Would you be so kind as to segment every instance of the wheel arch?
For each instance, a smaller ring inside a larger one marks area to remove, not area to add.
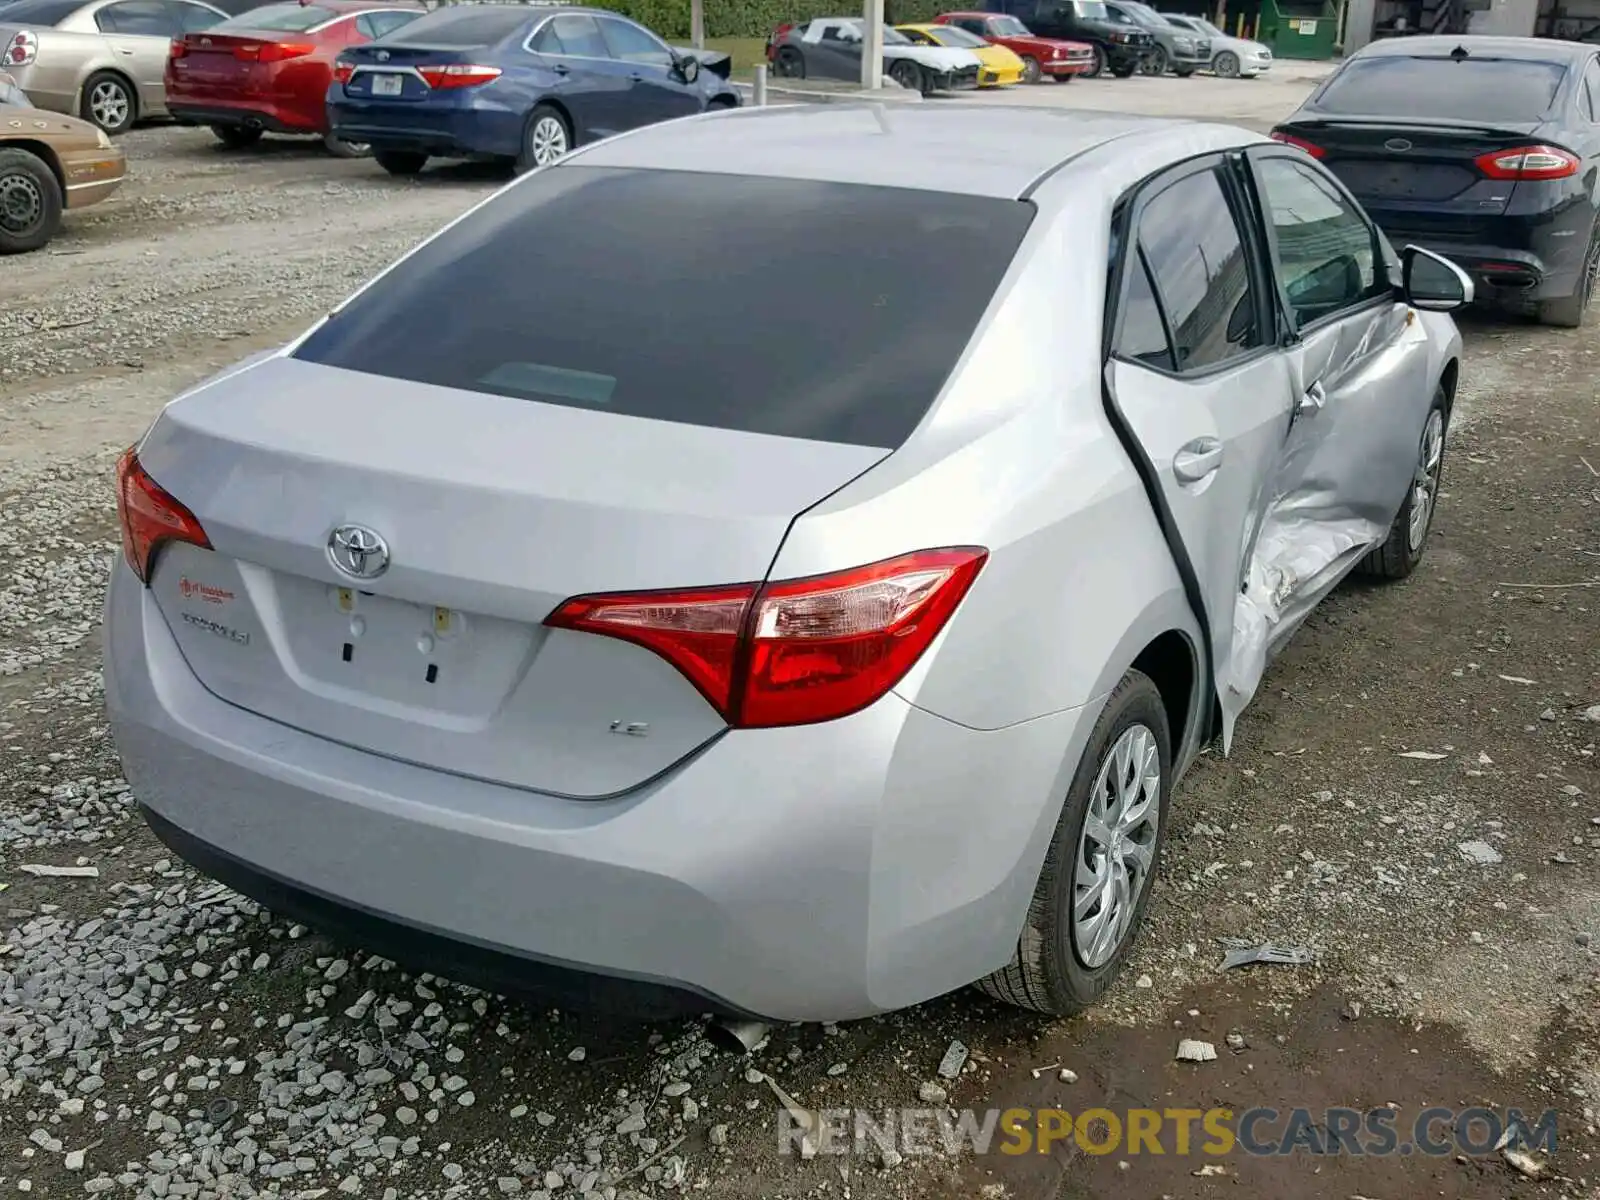
[[[1445,394],[1446,417],[1448,419],[1452,411],[1459,379],[1460,365],[1460,358],[1452,357],[1445,365],[1440,376],[1439,385]]]
[[[582,139],[583,132],[570,107],[554,96],[547,94],[539,98],[529,109],[523,125],[523,139],[526,141],[534,114],[540,107],[546,107],[554,110],[565,121],[572,140],[569,150],[577,147]]]
[[[25,151],[40,159],[49,169],[61,191],[63,210],[66,206],[67,190],[66,179],[59,159],[55,152],[47,143],[29,138],[0,139],[0,150],[13,149]]]

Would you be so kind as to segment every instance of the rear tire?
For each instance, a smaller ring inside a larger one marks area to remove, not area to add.
[[[419,152],[382,150],[372,152],[377,164],[390,174],[401,177],[414,176],[420,173],[427,161],[428,155]]]
[[[1006,967],[974,985],[993,999],[1061,1017],[1092,1005],[1106,991],[1133,946],[1151,890],[1164,839],[1172,773],[1171,736],[1161,695],[1151,679],[1139,671],[1129,671],[1111,694],[1095,726],[1071,784],[1013,958]],[[1099,833],[1085,828],[1092,807]]]
[[[238,150],[250,147],[260,142],[263,136],[263,130],[239,125],[211,125],[210,130],[223,147],[230,150]]]
[[[0,254],[17,254],[40,249],[49,242],[59,228],[63,204],[60,183],[46,162],[29,151],[18,148],[0,148]]]
[[[774,61],[775,72],[778,76],[786,78],[804,79],[806,75],[805,63],[801,54],[790,46],[780,49]]]
[[[1448,426],[1448,399],[1442,386],[1436,391],[1419,443],[1417,462],[1405,500],[1396,516],[1386,541],[1368,554],[1356,568],[1357,574],[1379,580],[1400,580],[1410,575],[1423,558],[1436,509]]]
[[[1041,66],[1037,59],[1029,56],[1022,56],[1023,68],[1021,82],[1029,85],[1041,83],[1043,74]]]
[[[1538,302],[1537,317],[1540,323],[1561,328],[1578,328],[1584,325],[1587,311],[1593,298],[1600,271],[1600,224],[1591,236],[1583,270],[1574,293],[1567,297]]]
[[[525,125],[522,148],[514,167],[519,174],[552,164],[565,155],[574,145],[573,133],[569,123],[559,110],[546,103],[540,103],[533,108]]]
[[[372,152],[369,144],[349,141],[338,137],[330,131],[323,136],[323,144],[327,152],[335,158],[350,159],[370,156]]]
[[[132,84],[124,77],[112,71],[101,71],[91,76],[84,85],[79,114],[111,136],[116,136],[131,128],[138,116],[138,100]]]

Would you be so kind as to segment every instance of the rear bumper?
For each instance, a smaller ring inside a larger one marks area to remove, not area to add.
[[[333,96],[342,89],[334,84],[327,107],[329,123],[335,135],[349,141],[369,144],[376,150],[416,152],[442,158],[515,158],[521,151],[524,116],[489,100],[475,99],[456,108],[418,102],[398,103],[375,103]]]
[[[1471,220],[1454,229],[1440,220],[1431,224],[1402,212],[1384,213],[1380,207],[1373,216],[1398,250],[1411,243],[1449,258],[1466,270],[1478,284],[1481,301],[1539,301],[1572,295],[1579,283],[1591,230],[1592,214],[1574,204],[1560,210],[1526,215],[1515,214]]]
[[[211,101],[200,103],[169,96],[168,109],[173,118],[182,123],[231,127],[256,128],[272,133],[318,135],[326,132],[325,127],[311,121],[304,114],[290,113],[272,106],[243,101],[235,103]]]
[[[914,708],[894,695],[849,718],[814,726],[729,733],[671,772],[617,801],[574,801],[468,780],[350,749],[260,718],[212,696],[191,673],[154,601],[119,559],[106,602],[106,702],[126,772],[158,835],[192,863],[276,910],[415,966],[543,1000],[652,1015],[717,1010],[781,1020],[849,1019],[912,1004],[957,988],[1005,964],[1014,946],[1067,785],[1099,706],[1093,705],[990,732],[975,732]]]

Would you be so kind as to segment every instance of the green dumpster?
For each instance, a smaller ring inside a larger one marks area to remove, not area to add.
[[[1338,13],[1333,3],[1316,0],[1261,0],[1258,29],[1255,38],[1266,44],[1278,59],[1306,59],[1321,60],[1333,58],[1339,38]]]

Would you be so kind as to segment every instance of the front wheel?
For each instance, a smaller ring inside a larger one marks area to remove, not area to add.
[[[1063,805],[1016,951],[1008,966],[979,982],[976,987],[998,1000],[1053,1015],[1071,1015],[1091,1005],[1105,992],[1132,948],[1150,892],[1164,837],[1172,771],[1171,735],[1161,695],[1153,681],[1141,672],[1129,670],[1111,694],[1095,726]]]
[[[1141,74],[1152,77],[1159,77],[1164,75],[1168,68],[1168,57],[1163,47],[1158,46],[1142,58],[1138,68]]]
[[[903,58],[892,63],[890,69],[890,77],[895,83],[904,88],[926,94],[928,90],[922,69],[919,65]]]
[[[1225,51],[1216,55],[1212,62],[1212,73],[1218,77],[1225,78],[1237,78],[1240,73],[1240,62],[1236,54],[1229,51]]]
[[[1040,83],[1043,74],[1041,66],[1037,59],[1025,55],[1022,59],[1023,66],[1021,82],[1030,85]]]
[[[519,173],[553,164],[570,150],[573,143],[572,132],[564,116],[553,106],[541,103],[533,109],[526,124],[522,150],[516,162],[516,168]]]
[[[0,147],[0,254],[16,254],[40,249],[50,241],[60,224],[63,202],[60,185],[48,164],[27,149]]]
[[[386,150],[374,151],[374,157],[379,166],[392,175],[401,177],[414,176],[421,172],[427,161],[428,155],[419,152]]]
[[[1092,59],[1090,68],[1085,73],[1087,77],[1098,78],[1105,74],[1108,68],[1108,59],[1104,48],[1095,44],[1092,48]]]
[[[1424,424],[1412,479],[1404,502],[1391,527],[1387,540],[1363,559],[1356,570],[1361,574],[1374,579],[1399,580],[1410,575],[1423,558],[1437,504],[1446,439],[1448,399],[1441,385],[1437,392]]]

